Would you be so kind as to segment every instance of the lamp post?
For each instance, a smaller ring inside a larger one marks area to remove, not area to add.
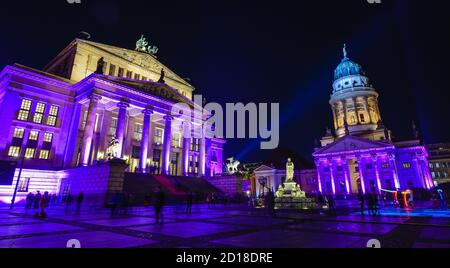
[[[24,163],[25,155],[25,150],[21,150],[23,149],[21,147],[20,156],[20,161],[19,172],[15,187],[14,192],[12,197],[10,206],[10,210],[14,209],[15,201],[17,193],[20,180],[23,167]]]

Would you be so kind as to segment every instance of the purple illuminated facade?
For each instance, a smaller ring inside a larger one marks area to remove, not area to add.
[[[433,187],[432,179],[429,168],[428,153],[417,137],[409,141],[397,142],[393,141],[390,131],[383,125],[378,103],[379,94],[372,86],[360,65],[350,60],[347,56],[347,52],[344,47],[344,58],[335,71],[335,78],[330,103],[332,110],[334,125],[334,134],[328,129],[326,136],[321,139],[321,148],[317,148],[313,154],[317,170],[317,176],[319,191],[326,193],[332,193],[336,195],[348,195],[360,193],[375,192],[380,193],[382,189],[390,190],[420,188],[429,189]]]
[[[0,74],[0,117],[2,121],[0,132],[0,161],[17,161],[24,156],[24,173],[19,184],[19,199],[29,191],[41,190],[56,194],[69,191],[77,179],[70,174],[81,174],[80,169],[94,167],[106,162],[110,142],[114,137],[118,142],[116,150],[117,158],[123,159],[126,165],[125,172],[132,173],[149,173],[173,176],[207,177],[222,173],[222,153],[224,140],[197,136],[193,138],[183,138],[187,123],[170,115],[173,105],[180,102],[195,107],[192,97],[193,87],[158,61],[154,55],[138,51],[125,49],[83,40],[75,40],[67,47],[42,71],[19,65],[6,66]],[[9,202],[17,177],[17,172],[13,184],[0,186],[0,195],[3,201]],[[111,184],[91,190],[92,192],[101,191],[115,186]],[[89,187],[95,188],[96,182],[92,181]],[[165,76],[161,76],[161,69],[165,69]],[[39,175],[41,170],[46,176]],[[81,189],[88,193],[90,189]],[[193,123],[202,125],[202,121],[198,122]],[[98,71],[100,65],[103,70]]]

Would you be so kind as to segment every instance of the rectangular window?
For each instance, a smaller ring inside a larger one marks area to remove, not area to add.
[[[13,157],[18,157],[20,154],[21,147],[17,146],[10,146],[8,154],[8,156]]]
[[[132,71],[127,71],[126,76],[128,78],[132,78],[132,73],[133,75]]]
[[[164,130],[160,128],[155,128],[155,132],[154,139],[155,144],[159,145],[163,143],[163,136]]]
[[[181,134],[179,133],[173,133],[172,138],[172,146],[178,148],[182,147],[181,146]]]
[[[35,113],[33,117],[33,122],[36,123],[41,124],[43,119],[46,105],[45,103],[37,103]]]
[[[371,164],[366,164],[366,169],[370,170],[371,169],[373,168],[373,165]]]
[[[440,168],[440,163],[436,163],[436,168]]]
[[[119,67],[118,71],[118,75],[119,77],[123,77],[124,75],[124,69],[120,67]]]
[[[30,131],[30,132],[28,140],[35,141],[39,140],[38,139],[39,133],[39,131],[34,130]]]
[[[118,122],[117,118],[112,118],[110,126],[109,133],[111,135],[115,135],[116,130],[117,126],[117,120]]]
[[[134,79],[139,80],[140,79],[140,75],[139,74],[135,74],[134,77]]]
[[[115,74],[116,66],[112,64],[110,64],[109,73],[108,73],[110,76],[114,76]]]
[[[28,192],[29,185],[30,179],[31,178],[20,178],[18,185],[18,192]]]
[[[21,105],[17,120],[25,121],[29,120],[28,119],[31,108],[32,103],[31,100],[25,99],[23,99]]]
[[[24,129],[22,128],[15,128],[14,131],[14,136],[12,137],[22,139],[24,136]]]
[[[35,150],[37,149],[33,148],[26,148],[25,153],[25,158],[26,158],[30,159],[35,157]]]
[[[143,76],[142,76],[141,80],[146,81],[147,81],[147,77]]]
[[[51,126],[55,126],[57,121],[58,111],[59,113],[59,107],[54,105],[52,105],[50,109],[49,115],[47,119],[47,125]]]
[[[134,134],[134,140],[139,141],[143,140],[142,139],[142,137],[143,125],[139,124],[136,124]]]
[[[382,166],[383,169],[387,169],[391,166],[387,163],[383,163]]]
[[[44,135],[44,137],[43,141],[48,143],[52,143],[53,137],[53,133],[46,132]]]
[[[337,171],[343,171],[343,167],[341,166],[337,166],[336,170],[337,168]]]
[[[364,114],[360,114],[360,121],[363,123],[365,123],[365,119]]]
[[[199,150],[199,139],[193,138],[191,140],[190,150],[193,151],[198,152]]]
[[[432,177],[433,178],[435,178],[436,177],[436,173],[433,171],[432,173],[431,171]]]
[[[411,163],[407,162],[404,162],[403,164],[403,168],[406,169],[407,169],[411,168]]]
[[[49,158],[50,152],[49,150],[41,150],[39,155],[39,159],[46,160],[50,159]]]

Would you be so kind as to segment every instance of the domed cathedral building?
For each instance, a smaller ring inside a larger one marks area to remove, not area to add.
[[[342,61],[335,70],[332,94],[329,102],[333,116],[334,132],[328,128],[325,136],[321,139],[320,144],[313,154],[317,168],[319,189],[322,193],[332,193],[336,195],[347,195],[371,192],[381,193],[383,189],[388,190],[421,188],[430,189],[433,185],[428,163],[428,153],[416,134],[413,140],[399,142],[392,139],[391,132],[384,126],[379,106],[379,94],[370,82],[361,65],[348,58],[346,46],[344,45]]]

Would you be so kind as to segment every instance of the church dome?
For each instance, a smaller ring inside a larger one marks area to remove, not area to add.
[[[334,75],[335,80],[339,79],[343,77],[354,75],[362,75],[364,76],[365,74],[362,68],[359,64],[352,61],[347,57],[347,53],[345,45],[344,47],[344,57],[341,62],[336,69]]]

